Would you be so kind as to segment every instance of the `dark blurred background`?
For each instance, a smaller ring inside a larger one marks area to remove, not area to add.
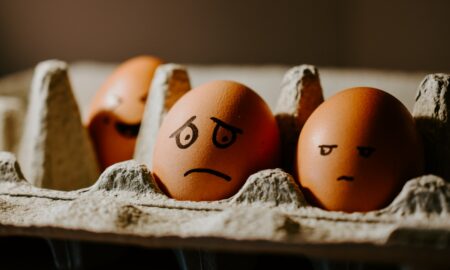
[[[145,53],[157,55],[171,62],[207,64],[294,64],[306,62],[323,66],[380,68],[412,70],[450,71],[450,1],[442,0],[397,1],[341,0],[280,0],[214,1],[208,0],[186,1],[158,0],[151,1],[139,0],[86,0],[72,1],[50,0],[31,1],[27,0],[0,0],[0,75],[32,67],[39,61],[51,58],[57,58],[68,61],[91,60],[118,62],[137,54]]]

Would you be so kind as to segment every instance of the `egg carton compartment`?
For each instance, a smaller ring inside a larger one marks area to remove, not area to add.
[[[297,140],[302,125],[311,113],[324,100],[317,67],[306,65],[298,66],[289,70],[283,79],[275,112],[282,136],[283,169],[269,169],[252,174],[236,195],[224,200],[208,202],[179,201],[169,198],[159,190],[150,172],[153,146],[158,128],[170,107],[191,88],[187,69],[180,65],[168,64],[160,66],[155,74],[136,146],[135,159],[112,165],[100,174],[91,143],[81,120],[80,111],[71,87],[66,62],[51,60],[39,64],[35,70],[25,120],[21,116],[22,112],[14,107],[2,109],[2,141],[8,142],[10,151],[17,149],[18,160],[13,153],[0,152],[0,234],[5,236],[16,235],[129,244],[160,248],[185,248],[301,254],[322,258],[379,261],[401,261],[447,265],[450,248],[450,184],[445,180],[450,178],[449,153],[449,126],[447,122],[450,76],[443,74],[429,74],[419,86],[413,113],[419,130],[424,138],[427,175],[409,180],[391,204],[380,210],[363,213],[348,213],[323,210],[308,204],[290,173]],[[18,131],[24,135],[21,140],[17,139]],[[12,121],[5,121],[10,114]]]

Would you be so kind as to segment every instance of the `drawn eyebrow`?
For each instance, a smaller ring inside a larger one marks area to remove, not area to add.
[[[242,129],[238,128],[226,123],[219,119],[215,117],[211,117],[210,119],[221,126],[233,132],[235,132],[241,134],[243,133]]]
[[[191,124],[196,118],[196,116],[193,116],[187,120],[184,124],[170,135],[169,138],[171,138],[177,135],[185,128]]]
[[[335,144],[333,145],[319,145],[318,147],[322,148],[323,147],[333,148],[337,148],[337,145]]]

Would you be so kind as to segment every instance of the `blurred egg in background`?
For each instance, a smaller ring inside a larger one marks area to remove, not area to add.
[[[127,160],[132,159],[135,147],[137,137],[140,127],[149,90],[154,73],[156,69],[162,62],[160,59],[150,56],[139,56],[128,60],[119,66],[110,76],[98,91],[93,99],[88,116],[87,124],[100,166],[103,169],[115,163]]]

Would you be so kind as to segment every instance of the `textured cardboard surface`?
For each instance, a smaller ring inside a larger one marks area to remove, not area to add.
[[[38,188],[27,181],[21,172],[20,165],[12,154],[1,152],[0,157],[0,234],[5,235],[25,235],[133,244],[151,247],[188,247],[242,251],[254,251],[298,253],[329,258],[351,259],[355,257],[375,261],[423,261],[433,259],[436,263],[447,264],[450,250],[450,184],[438,176],[428,175],[409,180],[401,192],[391,204],[383,209],[366,213],[348,213],[326,211],[308,205],[291,175],[280,169],[271,169],[259,172],[251,176],[237,194],[226,200],[211,202],[183,202],[170,199],[159,190],[153,179],[147,166],[135,161],[128,161],[113,165],[104,171],[94,185],[73,191],[63,191]],[[174,69],[186,74],[180,66],[165,66],[157,72],[165,75],[165,81],[182,79],[181,85],[188,85],[187,76],[175,77]],[[428,113],[430,106],[436,106],[434,98],[423,98],[414,112],[417,117]],[[160,95],[157,102],[167,102],[169,95],[163,95],[169,88],[167,83],[154,83],[151,90]],[[146,111],[144,122],[150,119],[160,119],[170,106],[160,104],[156,107],[159,118]],[[423,84],[419,90],[424,95],[432,95],[432,88]],[[305,75],[310,76],[309,72],[298,72],[293,81],[302,82]],[[298,120],[298,110],[284,109],[285,113]],[[301,91],[309,88],[292,86],[281,91]],[[317,70],[313,67],[302,66],[296,70]],[[428,126],[418,125],[423,135]],[[440,94],[445,93],[449,89],[440,87]],[[427,143],[432,145],[440,140],[433,140]],[[318,77],[314,77],[315,83],[319,85]],[[29,99],[32,107],[35,99]],[[444,120],[441,125],[448,126]],[[285,92],[279,96],[288,96]],[[435,136],[442,136],[441,132]]]
[[[97,161],[87,130],[83,127],[79,110],[73,94],[67,73],[67,64],[61,61],[49,60],[39,64],[36,68],[32,83],[27,114],[25,121],[18,157],[23,167],[24,173],[32,184],[38,186],[48,188],[64,190],[70,190],[88,186],[96,180],[99,174]]]
[[[16,152],[20,139],[22,133],[24,105],[21,99],[17,97],[13,96],[0,96],[0,150],[3,151]]]
[[[293,161],[296,152],[291,149],[296,149],[298,138],[301,130],[304,124],[311,114],[324,100],[322,88],[320,84],[319,72],[314,66],[308,65],[303,65],[294,67],[287,71],[281,83],[281,91],[275,111],[278,124],[282,138],[281,142],[283,155],[282,158],[283,167],[288,171],[292,171]]]
[[[174,247],[178,246],[240,250],[303,253],[309,247],[324,248],[315,251],[316,255],[324,256],[339,247],[353,247],[368,246],[365,255],[373,259],[380,247],[415,250],[420,247],[429,253],[448,252],[449,234],[450,185],[440,178],[431,175],[410,180],[394,202],[386,208],[378,211],[350,214],[326,211],[307,205],[292,178],[280,170],[268,170],[253,175],[238,194],[229,199],[216,202],[181,202],[168,198],[158,190],[146,167],[133,161],[116,164],[106,170],[94,186],[86,189],[68,192],[40,189],[25,181],[13,156],[2,153],[0,167],[3,180],[0,184],[0,233],[92,240],[133,244],[155,247]]]
[[[430,74],[424,78],[419,87],[416,97],[416,102],[413,110],[413,114],[416,120],[417,125],[422,135],[424,144],[426,167],[427,172],[439,175],[450,181],[450,125],[449,121],[450,89],[450,75],[444,74]]]

